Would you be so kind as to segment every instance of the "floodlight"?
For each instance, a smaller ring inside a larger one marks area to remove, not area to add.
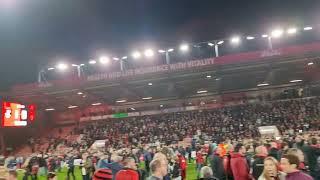
[[[234,44],[238,44],[240,41],[240,37],[236,36],[231,38],[231,43]]]
[[[282,36],[283,34],[283,30],[281,29],[277,29],[273,31],[272,32],[271,34],[273,38],[278,38]]]
[[[77,108],[78,106],[69,105],[71,106],[67,107],[70,109]]]
[[[101,103],[94,103],[91,105],[96,106],[101,105]]]
[[[220,41],[216,44],[220,45],[224,43],[224,41],[222,40]]]
[[[145,49],[144,55],[147,57],[153,57],[154,55],[154,51],[151,49],[147,49],[146,51]]]
[[[298,79],[294,79],[296,80],[291,80],[290,83],[302,82],[304,80]]]
[[[259,87],[266,86],[270,85],[267,83],[261,83],[257,85]]]
[[[189,45],[187,44],[184,44],[180,45],[180,50],[184,52],[188,51],[189,49]]]
[[[137,59],[141,57],[141,53],[137,51],[136,51],[132,53],[132,57],[135,59]]]
[[[89,64],[96,64],[96,61],[95,60],[91,60],[90,59]]]
[[[68,69],[68,65],[63,63],[59,63],[61,64],[58,64],[56,68],[60,70],[64,70]]]
[[[99,58],[99,62],[102,64],[108,64],[110,61],[109,57],[103,56],[102,56]]]
[[[297,31],[297,29],[295,28],[289,28],[287,31],[288,34],[295,34]]]
[[[310,26],[306,26],[308,27],[304,27],[305,32],[306,31],[311,30],[314,28]]]
[[[149,100],[153,98],[151,97],[145,97],[141,99],[145,100]]]
[[[209,91],[205,90],[198,90],[197,92],[198,94],[207,93]]]

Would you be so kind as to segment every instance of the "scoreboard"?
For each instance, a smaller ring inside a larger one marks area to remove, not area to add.
[[[17,103],[9,102],[3,102],[2,105],[2,109],[1,116],[2,114],[1,120],[2,122],[1,123],[2,127],[23,127],[27,126],[32,123],[35,119],[36,115],[36,106],[34,105],[25,105]]]

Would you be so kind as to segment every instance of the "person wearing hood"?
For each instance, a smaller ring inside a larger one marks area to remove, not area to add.
[[[231,161],[230,159],[231,169],[233,174],[234,180],[248,180],[250,179],[249,172],[249,167],[247,163],[247,161],[245,157],[246,149],[242,143],[239,143],[235,146],[234,151],[231,155]]]
[[[252,164],[252,170],[253,168],[252,176],[256,179],[258,179],[261,174],[262,174],[264,167],[264,160],[267,156],[268,155],[267,148],[264,146],[259,146],[257,147],[256,148],[256,155],[254,156],[254,160]]]

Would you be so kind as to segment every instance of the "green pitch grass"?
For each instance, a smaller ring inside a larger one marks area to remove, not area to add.
[[[189,164],[188,163],[187,174],[187,180],[195,180],[197,175],[196,174],[195,164],[193,163]],[[58,180],[66,180],[67,178],[67,170],[65,167],[60,173],[56,173],[58,178]],[[82,178],[80,168],[77,168],[76,166],[75,171],[76,180],[82,180]],[[18,180],[22,180],[23,176],[23,173],[21,172],[19,172]],[[47,180],[47,178],[43,176],[39,176],[38,179],[39,180]],[[32,179],[30,178],[29,178],[30,180]]]

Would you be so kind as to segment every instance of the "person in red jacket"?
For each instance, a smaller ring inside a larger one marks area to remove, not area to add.
[[[186,160],[184,156],[180,154],[178,154],[180,168],[181,170],[181,176],[183,180],[187,179],[186,178],[186,173],[187,165]]]
[[[196,164],[197,178],[201,177],[200,176],[200,171],[201,169],[204,165],[204,160],[203,155],[201,151],[198,151],[196,154]]]
[[[140,176],[137,170],[137,166],[135,162],[135,159],[131,157],[128,157],[124,160],[123,165],[124,163],[124,168],[117,173],[115,177],[115,180],[139,180],[140,178]]]
[[[246,150],[242,143],[240,143],[235,146],[234,151],[231,155],[231,169],[233,174],[234,180],[250,180],[249,172],[249,168],[247,162],[247,161],[244,155],[246,152]]]

